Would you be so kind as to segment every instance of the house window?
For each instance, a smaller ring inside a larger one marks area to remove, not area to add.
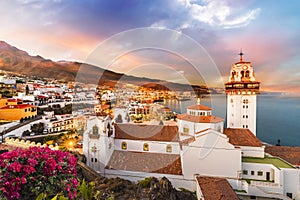
[[[91,158],[91,162],[94,162],[94,160],[95,159]]]
[[[146,143],[144,143],[143,148],[144,151],[149,151],[149,145]]]
[[[248,171],[247,170],[243,170],[243,175],[247,175],[248,173]]]
[[[251,175],[254,175],[254,171],[251,171]]]
[[[190,133],[189,132],[189,128],[187,127],[183,127],[183,132],[186,134]]]
[[[115,120],[116,123],[123,123],[122,116],[119,114]]]
[[[243,102],[244,104],[248,104],[248,99],[244,99]]]
[[[95,124],[95,126],[93,126],[93,130],[92,131],[94,135],[97,134],[98,134],[98,128]]]
[[[25,109],[25,112],[27,112],[27,109]]]
[[[256,196],[250,196],[250,199],[256,199]]]
[[[263,172],[262,171],[258,171],[257,174],[259,176],[263,176]]]
[[[127,148],[127,143],[126,142],[122,142],[122,146],[121,144],[123,150],[126,150]]]
[[[287,196],[292,199],[293,198],[293,194],[291,193],[286,193],[286,197]]]
[[[172,152],[172,148],[171,144],[168,144],[166,147],[166,152],[171,153]]]

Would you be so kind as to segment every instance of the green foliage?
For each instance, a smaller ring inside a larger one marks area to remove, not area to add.
[[[151,177],[147,177],[143,180],[139,181],[139,186],[140,184],[142,188],[149,188],[150,186],[150,185],[152,178]]]
[[[83,179],[81,183],[78,187],[78,197],[82,197],[83,200],[93,200],[97,199],[98,195],[99,197],[100,192],[98,191],[94,192],[95,186],[95,182],[93,182],[85,183],[87,182]]]
[[[58,194],[53,197],[49,197],[46,195],[48,194],[42,193],[35,199],[38,200],[68,200],[70,199],[64,196],[65,195]]]
[[[41,122],[36,124],[31,125],[31,131],[38,134],[42,134],[44,129],[44,123]]]
[[[44,143],[47,143],[47,141],[52,141],[50,140],[57,141],[60,137],[57,135],[46,135],[48,136],[44,137]]]
[[[31,133],[29,130],[25,130],[22,134],[22,136],[30,136],[30,132]]]
[[[88,183],[83,179],[79,185],[77,187],[78,196],[74,199],[81,200],[97,200],[100,194],[100,192],[99,191],[95,191],[95,187],[96,183],[94,182],[88,182]],[[45,193],[40,193],[36,199],[37,200],[68,200],[70,199],[64,196],[64,195],[60,193],[55,195],[56,196],[47,196],[47,194]],[[113,200],[113,198],[109,198],[111,199]]]

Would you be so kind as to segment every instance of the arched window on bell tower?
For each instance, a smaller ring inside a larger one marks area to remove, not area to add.
[[[243,71],[241,71],[241,75],[243,79],[244,78],[245,72]]]
[[[245,76],[247,78],[251,77],[250,76],[250,74],[249,70],[247,70]]]

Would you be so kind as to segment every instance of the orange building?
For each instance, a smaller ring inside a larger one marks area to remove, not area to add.
[[[0,98],[0,108],[7,105],[7,100],[8,102],[7,98]]]
[[[37,116],[37,108],[34,106],[27,104],[18,104],[16,105],[7,105],[3,107],[0,108],[0,120],[4,120],[13,121],[18,120],[22,121],[24,120],[31,119]]]

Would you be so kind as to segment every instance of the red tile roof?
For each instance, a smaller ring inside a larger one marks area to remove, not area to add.
[[[188,106],[187,109],[196,110],[204,110],[209,111],[207,110],[212,110],[212,108],[199,104],[195,104],[197,105]]]
[[[248,129],[234,128],[226,128],[225,130],[224,128],[224,133],[229,139],[229,141],[232,145],[237,146],[245,146],[258,147],[262,147],[263,145],[261,141]]]
[[[151,153],[140,152],[121,151],[114,151],[110,159],[110,160],[105,168],[108,169],[122,170],[143,172],[167,174],[182,175],[182,171],[181,164],[180,155],[174,154]]]
[[[221,118],[216,116],[195,116],[187,114],[179,114],[178,116],[177,114],[177,119],[193,122],[198,123],[215,123],[221,122],[225,121]]]
[[[20,104],[18,105],[8,105],[0,108],[1,109],[20,109],[29,108],[36,107],[28,104]]]
[[[198,183],[205,200],[239,200],[238,196],[237,195],[234,191],[233,189],[226,179],[222,178],[212,177],[211,177],[200,176],[196,177]]]
[[[276,156],[281,158],[294,165],[296,165],[300,166],[300,147],[282,146],[266,146],[265,148],[265,152],[271,154],[272,156]]]
[[[178,128],[177,126],[168,126],[154,125],[122,124],[116,124],[115,129],[115,138],[118,139],[140,140],[159,141],[179,141],[179,137]]]
[[[6,101],[11,102],[22,102],[24,100],[21,99],[17,99],[11,98]]]

